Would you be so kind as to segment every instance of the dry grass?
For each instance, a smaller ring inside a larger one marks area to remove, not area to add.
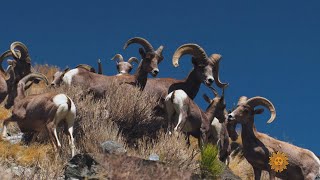
[[[170,165],[180,168],[180,169],[191,170],[194,172],[199,172],[199,165],[198,161],[200,156],[200,149],[193,149],[192,147],[188,147],[184,138],[184,136],[169,135],[165,133],[160,132],[157,140],[150,141],[147,139],[143,139],[139,141],[139,145],[137,149],[132,149],[129,153],[136,156],[143,158],[148,158],[150,154],[156,153],[155,154],[159,155],[161,161],[165,162]]]
[[[52,154],[51,146],[49,145],[32,144],[29,147],[23,146],[20,144],[12,144],[8,142],[4,141],[0,141],[0,157],[3,159],[11,159],[20,164],[26,166],[30,166],[35,165],[37,164],[39,159],[45,159],[45,157]]]
[[[46,88],[45,84],[41,83],[32,86],[28,91],[28,94],[34,94],[44,92],[66,93],[73,100],[77,108],[77,114],[74,133],[75,137],[76,153],[83,152],[94,153],[101,152],[100,145],[103,141],[114,140],[125,145],[128,151],[128,155],[148,158],[151,153],[156,153],[160,156],[160,160],[179,167],[196,173],[199,169],[198,155],[199,151],[187,147],[184,138],[167,135],[161,131],[166,124],[164,120],[160,118],[155,118],[152,109],[157,102],[152,95],[142,93],[135,88],[125,87],[115,84],[107,90],[108,94],[103,100],[93,101],[91,95],[84,95],[80,88],[69,88],[63,87],[55,89]],[[61,126],[58,131],[59,136],[62,146],[58,156],[55,156],[50,144],[33,144],[27,147],[21,144],[12,145],[6,142],[0,141],[0,162],[11,162],[28,167],[32,167],[35,171],[29,179],[56,179],[63,174],[63,168],[70,157],[70,151],[66,135],[62,133],[63,129]],[[44,73],[51,82],[53,75],[58,68],[45,65],[37,65],[34,69],[39,72]],[[13,133],[19,130],[14,122],[9,127],[8,132]],[[0,108],[2,117],[6,117],[10,115],[10,111],[6,111]],[[45,139],[48,136],[44,134]]]

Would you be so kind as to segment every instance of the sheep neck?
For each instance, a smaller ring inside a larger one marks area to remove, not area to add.
[[[254,126],[253,121],[253,119],[248,123],[240,125],[242,126],[241,136],[243,144],[244,147],[253,146],[259,141],[255,134],[256,130]],[[244,149],[246,149],[245,147]]]
[[[140,87],[141,90],[143,90],[147,82],[148,72],[144,71],[142,67],[143,61],[145,60],[142,60],[137,69],[134,75],[134,80],[135,86]]]
[[[183,84],[184,88],[183,89],[188,95],[191,99],[194,99],[197,94],[199,90],[201,85],[201,81],[199,80],[195,70],[193,69],[189,74],[185,80],[184,80]]]
[[[215,103],[213,104],[212,104],[206,109],[205,114],[206,116],[210,122],[210,124],[211,124],[213,120],[216,115],[215,113],[216,109],[216,103]]]

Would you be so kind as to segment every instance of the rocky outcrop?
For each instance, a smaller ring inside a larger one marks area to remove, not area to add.
[[[65,179],[69,180],[74,179],[194,179],[194,176],[190,172],[184,171],[179,170],[174,167],[169,166],[162,162],[152,161],[134,157],[124,155],[106,154],[79,154],[74,156],[65,168],[65,173],[64,171]]]

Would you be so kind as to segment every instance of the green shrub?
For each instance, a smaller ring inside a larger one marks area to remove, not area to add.
[[[219,161],[218,156],[218,151],[217,147],[211,144],[209,144],[204,146],[201,152],[201,156],[200,165],[201,173],[203,178],[214,178],[218,177],[218,175],[222,173],[224,169],[224,165]]]

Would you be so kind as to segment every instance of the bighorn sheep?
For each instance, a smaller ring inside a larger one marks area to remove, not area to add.
[[[119,61],[116,61],[117,65],[116,65],[118,73],[117,75],[130,74],[130,73],[133,68],[133,62],[137,63],[138,65],[139,63],[139,62],[137,58],[135,57],[130,57],[128,61],[129,62],[125,62],[123,56],[121,54],[117,54],[111,59],[114,60],[119,59]]]
[[[57,146],[61,148],[61,145],[57,135],[57,127],[60,122],[64,122],[67,128],[69,140],[72,156],[74,156],[75,150],[73,134],[73,127],[76,115],[76,108],[72,100],[65,94],[49,93],[40,94],[36,95],[32,95],[26,96],[25,93],[26,88],[28,88],[26,84],[30,81],[32,81],[35,79],[40,79],[44,81],[48,86],[48,81],[46,77],[39,73],[31,73],[19,81],[17,89],[18,94],[14,101],[15,101],[11,117],[8,118],[3,121],[3,126],[2,137],[6,139],[7,133],[7,126],[9,122],[17,122],[19,127],[22,132],[40,132],[44,130],[48,132],[51,142],[55,150],[57,150]]]
[[[200,88],[201,82],[208,86],[209,86],[215,81],[216,85],[221,88],[225,88],[228,84],[226,83],[222,83],[219,78],[219,63],[221,59],[221,55],[217,54],[212,54],[209,58],[205,51],[199,45],[195,44],[184,44],[178,48],[175,52],[173,56],[172,62],[175,67],[179,67],[179,59],[184,55],[188,54],[192,55],[192,61],[194,68],[189,74],[187,78],[183,80],[178,80],[170,78],[162,78],[152,79],[148,80],[148,81],[144,91],[151,92],[160,99],[164,100],[165,97],[171,92],[178,89],[181,89],[186,92],[191,99],[194,99],[198,92]]]
[[[204,97],[210,104],[204,113],[196,103],[182,90],[176,90],[172,92],[166,97],[165,102],[166,112],[167,112],[169,127],[172,123],[176,124],[174,131],[181,131],[187,134],[187,139],[189,145],[189,135],[191,135],[198,139],[198,143],[200,147],[204,143],[211,143],[219,146],[219,157],[221,161],[225,161],[228,156],[230,151],[229,138],[227,130],[225,121],[227,113],[226,109],[226,105],[224,99],[224,93],[220,97],[214,88],[210,87],[213,92],[215,96],[214,99],[210,99],[206,94]],[[212,123],[217,119],[218,123]],[[235,135],[234,133],[229,136]]]
[[[53,79],[52,83],[51,81],[51,86],[60,86],[62,82],[63,83],[67,84],[68,86],[73,85],[77,85],[88,86],[90,83],[90,81],[89,81],[82,76],[84,76],[88,74],[95,74],[95,72],[96,72],[94,68],[88,65],[84,64],[79,64],[81,65],[76,66],[76,68],[69,70],[71,69],[67,68],[63,71],[58,71],[54,74]]]
[[[152,46],[148,41],[144,39],[139,37],[134,38],[130,39],[125,43],[124,49],[128,47],[130,44],[137,43],[143,46],[145,48],[140,48],[139,52],[142,58],[135,74],[133,75],[110,76],[106,76],[93,73],[86,71],[82,71],[75,69],[76,70],[71,70],[66,73],[56,74],[52,83],[53,86],[59,85],[62,81],[69,85],[74,84],[78,84],[89,87],[89,92],[93,92],[97,97],[101,97],[105,92],[106,87],[110,85],[114,80],[118,81],[123,84],[124,83],[133,85],[140,88],[142,91],[145,86],[147,79],[148,73],[155,77],[159,73],[158,64],[163,60],[162,51],[164,46],[160,46],[157,50],[154,50]]]
[[[320,161],[313,152],[273,138],[263,133],[257,132],[254,126],[254,115],[263,113],[263,109],[255,109],[255,107],[261,105],[269,109],[271,116],[267,123],[272,123],[276,116],[276,112],[274,106],[268,99],[261,97],[254,97],[249,99],[243,95],[239,100],[237,108],[228,115],[228,123],[233,124],[240,123],[242,127],[241,136],[242,139],[244,156],[252,166],[254,171],[255,179],[260,180],[262,170],[268,171],[271,179],[275,179],[275,177],[293,180],[297,179],[314,180],[315,178],[320,176]],[[273,152],[282,152],[288,157],[288,164],[286,169],[279,173],[272,170],[269,164],[269,158]],[[235,126],[233,126],[233,131],[235,131]]]
[[[22,43],[20,42],[13,42],[10,46],[10,50],[5,51],[0,57],[0,73],[1,71],[0,80],[0,104],[8,95],[8,97],[4,107],[8,109],[11,108],[14,102],[14,98],[15,98],[17,94],[16,89],[17,91],[17,83],[25,76],[31,73],[31,59],[29,55],[27,47]],[[9,66],[8,71],[4,71],[3,67],[2,66],[2,62],[9,57],[13,57],[13,60],[8,60]]]

